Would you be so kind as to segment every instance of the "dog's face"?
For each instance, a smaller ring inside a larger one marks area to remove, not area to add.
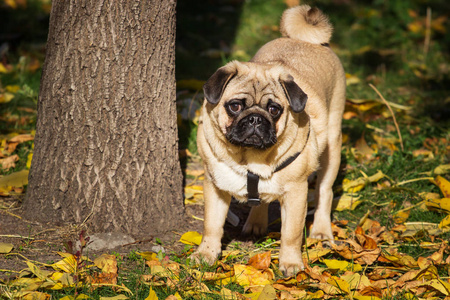
[[[209,116],[225,136],[229,143],[239,146],[265,150],[276,144],[278,137],[284,132],[289,112],[298,113],[304,110],[306,104],[307,96],[293,80],[292,76],[285,72],[282,67],[249,63],[232,62],[217,70],[204,85],[204,93],[208,104]]]

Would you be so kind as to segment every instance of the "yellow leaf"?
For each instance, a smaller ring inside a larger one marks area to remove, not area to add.
[[[409,209],[407,210],[403,210],[399,211],[393,215],[393,219],[396,224],[400,224],[405,222],[408,218],[410,214],[411,210]]]
[[[22,297],[21,298],[21,299],[26,300],[44,300],[51,299],[51,295],[44,293],[35,291],[33,292],[28,293]]]
[[[37,290],[41,286],[43,282],[41,279],[37,278],[32,278],[22,277],[15,280],[10,284],[14,287],[19,287],[23,290],[21,291],[32,291]]]
[[[376,182],[385,177],[385,176],[381,170],[377,170],[379,171],[375,174],[371,176],[367,177],[361,177],[351,181],[347,179],[344,179],[343,184],[343,190],[346,192],[350,193],[354,193],[362,189],[369,183],[371,183]]]
[[[146,251],[148,252],[143,252],[137,253],[141,256],[146,260],[148,261],[157,260],[158,260],[157,255],[155,252],[150,252]]]
[[[441,199],[430,199],[425,202],[425,204],[429,210],[436,211],[441,211],[450,214],[450,198],[443,198]]]
[[[434,174],[438,175],[442,175],[446,174],[450,172],[450,164],[445,164],[447,165],[441,165],[435,168],[433,172],[434,172]]]
[[[114,255],[102,254],[102,255],[98,257],[94,260],[94,264],[100,269],[103,271],[101,272],[117,274],[117,261],[115,256]]]
[[[437,176],[434,181],[438,186],[445,197],[446,198],[450,198],[450,182],[445,179],[445,178],[441,176]]]
[[[265,285],[263,289],[258,298],[256,299],[261,300],[268,300],[277,299],[276,291],[273,287],[272,285]]]
[[[348,86],[354,84],[360,83],[360,79],[356,76],[348,73],[345,74],[346,80],[347,87]]]
[[[266,271],[261,271],[253,267],[239,264],[233,266],[235,274],[236,281],[239,285],[244,286],[254,286],[258,285],[262,286],[264,285],[271,284],[274,277],[273,271],[270,269],[264,270]]]
[[[353,299],[360,300],[380,300],[382,299],[378,297],[371,295],[373,296],[365,296],[360,294],[356,292],[353,296]]]
[[[36,265],[29,261],[26,261],[27,264],[30,271],[31,272],[38,278],[41,280],[46,281],[47,279],[51,274],[51,272],[50,271],[42,270],[36,266]]]
[[[190,245],[200,245],[202,239],[202,235],[197,232],[193,231],[189,231],[189,232],[184,233],[181,237],[179,241],[185,244]]]
[[[5,90],[8,92],[12,93],[16,93],[20,90],[20,86],[16,85],[7,85],[6,87],[5,85]]]
[[[15,96],[11,93],[6,92],[2,94],[0,94],[0,103],[7,103],[11,101],[14,97]]]
[[[0,62],[0,73],[7,73],[8,71],[4,65]]]
[[[317,248],[313,248],[315,249],[307,249],[304,251],[302,251],[302,255],[303,259],[309,259],[311,262],[316,260],[321,257],[326,255],[331,252],[331,249]]]
[[[21,187],[28,184],[28,177],[29,171],[27,170],[24,170],[17,172],[4,176],[0,178],[0,188]]]
[[[438,226],[440,228],[449,227],[450,225],[450,215],[448,215],[442,220],[441,221]]]
[[[50,288],[53,290],[58,290],[67,287],[72,287],[74,284],[74,280],[72,275],[68,273],[56,272],[54,272],[50,277],[50,279],[56,283],[53,287]]]
[[[431,279],[420,285],[423,286],[430,286],[437,290],[443,294],[447,296],[449,296],[450,294],[450,283],[444,281],[440,279]]]
[[[343,292],[348,294],[349,292],[349,283],[335,276],[331,276],[331,277],[327,279],[327,283],[335,287],[339,290]]]
[[[354,264],[351,263],[346,261],[342,261],[334,259],[323,259],[322,261],[326,264],[329,269],[345,271],[349,270],[350,271],[354,272],[358,272],[362,270],[362,266],[358,264],[354,263]]]
[[[335,209],[335,210],[339,211],[348,210],[353,210],[363,201],[358,199],[361,197],[353,194],[344,193],[337,201],[338,201],[337,205]]]
[[[158,300],[158,298],[155,291],[150,287],[149,293],[148,297],[145,298],[145,300]]]
[[[0,242],[0,253],[3,254],[9,253],[14,247],[13,244]]]
[[[33,152],[30,152],[27,157],[27,159],[26,168],[29,169],[31,168],[31,164],[33,156]]]
[[[60,270],[67,273],[75,273],[77,262],[75,256],[71,254],[67,253],[57,252],[61,256],[65,258],[51,265],[55,270]]]
[[[124,300],[129,299],[128,297],[122,294],[119,295],[111,297],[100,297],[100,300]]]

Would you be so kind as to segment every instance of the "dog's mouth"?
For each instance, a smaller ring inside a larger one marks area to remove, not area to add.
[[[251,115],[241,120],[236,124],[234,124],[228,128],[226,136],[230,143],[240,146],[245,147],[249,147],[263,150],[268,148],[274,145],[277,141],[276,133],[270,121],[259,115]]]

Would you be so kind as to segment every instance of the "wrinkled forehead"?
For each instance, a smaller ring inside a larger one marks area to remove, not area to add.
[[[224,96],[227,100],[236,99],[245,99],[245,105],[249,107],[256,104],[265,107],[270,98],[273,101],[277,101],[279,95],[281,90],[281,87],[279,83],[279,74],[271,69],[269,68],[258,66],[254,66],[238,70],[237,74],[229,83],[224,92]]]

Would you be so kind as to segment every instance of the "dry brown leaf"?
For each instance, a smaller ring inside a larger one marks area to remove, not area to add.
[[[1,167],[3,170],[7,170],[11,168],[15,168],[15,162],[19,160],[19,156],[16,154],[11,156],[10,156],[6,158],[0,159],[0,163]]]
[[[412,268],[418,268],[418,264],[414,258],[408,255],[401,253],[400,254],[396,248],[386,248],[381,255],[383,258],[392,263],[396,266]]]
[[[250,259],[247,264],[248,265],[260,270],[264,270],[269,268],[270,267],[271,259],[271,251],[267,251],[267,252],[257,254],[250,258]]]
[[[381,248],[371,249],[365,249],[361,247],[358,243],[352,240],[345,240],[342,245],[337,245],[331,244],[334,251],[346,259],[353,260],[362,265],[368,264],[372,264],[376,261],[379,256],[381,252]],[[345,244],[345,243],[350,244],[350,246]]]
[[[389,269],[384,267],[376,267],[373,271],[367,274],[368,278],[374,281],[387,279],[396,277],[400,275],[400,274],[401,273],[396,270]]]

